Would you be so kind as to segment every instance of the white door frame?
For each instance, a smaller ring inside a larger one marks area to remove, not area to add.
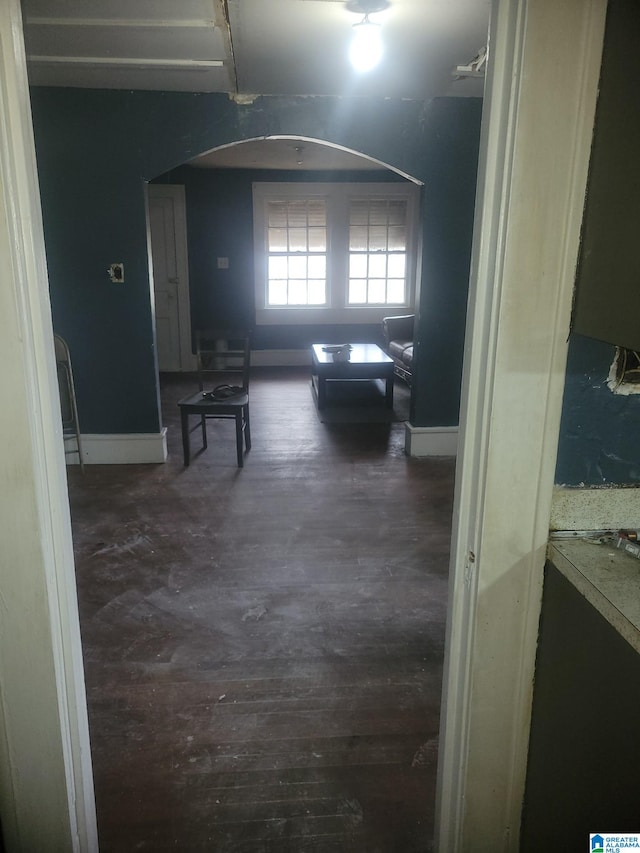
[[[492,13],[488,75],[481,143],[476,219],[470,288],[453,535],[436,815],[439,853],[504,853],[518,850],[542,583],[561,410],[571,304],[602,51],[606,0],[495,0]]]
[[[148,199],[167,197],[173,199],[174,213],[175,242],[177,277],[177,300],[178,322],[180,341],[179,351],[180,371],[192,371],[196,369],[196,358],[192,351],[191,334],[190,292],[188,262],[185,187],[181,185],[159,184],[147,184]],[[152,250],[151,248],[157,236],[151,233],[150,217],[148,213],[150,240],[150,268],[153,276]]]
[[[0,811],[7,850],[18,853],[34,851],[97,851],[96,821],[66,474],[43,234],[19,0],[0,2],[0,258],[0,370],[3,404],[0,410],[0,773]]]
[[[495,0],[490,53],[495,58],[483,131],[479,195],[463,398],[461,449],[456,497],[442,738],[438,788],[438,843],[441,853],[516,850],[527,746],[533,660],[564,371],[569,308],[600,59],[605,0]],[[96,851],[97,843],[62,436],[59,426],[45,260],[18,0],[9,0],[0,6],[0,249],[5,260],[0,273],[0,369],[9,405],[0,411],[0,476],[13,487],[0,493],[2,549],[0,570],[0,809],[9,850]]]

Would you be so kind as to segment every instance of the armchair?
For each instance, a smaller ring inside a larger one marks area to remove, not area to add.
[[[412,315],[391,316],[383,318],[382,327],[384,342],[384,349],[393,360],[395,373],[411,386],[413,369],[414,325],[416,315]]]

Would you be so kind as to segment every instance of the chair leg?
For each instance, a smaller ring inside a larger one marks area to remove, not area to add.
[[[237,461],[238,467],[243,467],[243,414],[241,408],[236,414],[235,419],[236,435]]]
[[[189,429],[188,428],[188,413],[185,408],[181,408],[181,426],[182,434],[183,452],[184,466],[188,467],[190,463]]]
[[[245,407],[244,416],[244,422],[245,444],[247,451],[251,449],[251,438],[250,425],[249,404]]]

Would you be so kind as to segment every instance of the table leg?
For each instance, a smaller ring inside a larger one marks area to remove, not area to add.
[[[324,408],[326,404],[326,380],[319,375],[317,384],[318,390],[318,408],[319,410]]]
[[[393,408],[393,398],[394,380],[393,375],[391,377],[387,377],[386,382],[386,395],[385,393],[386,406],[389,408]]]
[[[188,428],[188,412],[185,408],[181,408],[181,425],[183,449],[184,466],[188,467],[190,463],[189,429]]]

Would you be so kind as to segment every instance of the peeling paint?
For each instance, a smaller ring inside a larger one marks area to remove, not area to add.
[[[625,377],[626,349],[617,346],[615,356],[610,368],[607,380],[607,385],[614,394],[629,396],[630,395],[640,394],[640,381],[633,381]],[[636,369],[633,373],[637,373]]]
[[[247,105],[252,105],[256,100],[260,96],[255,94],[237,93],[229,93],[228,96],[230,100],[237,104],[242,106]]]

